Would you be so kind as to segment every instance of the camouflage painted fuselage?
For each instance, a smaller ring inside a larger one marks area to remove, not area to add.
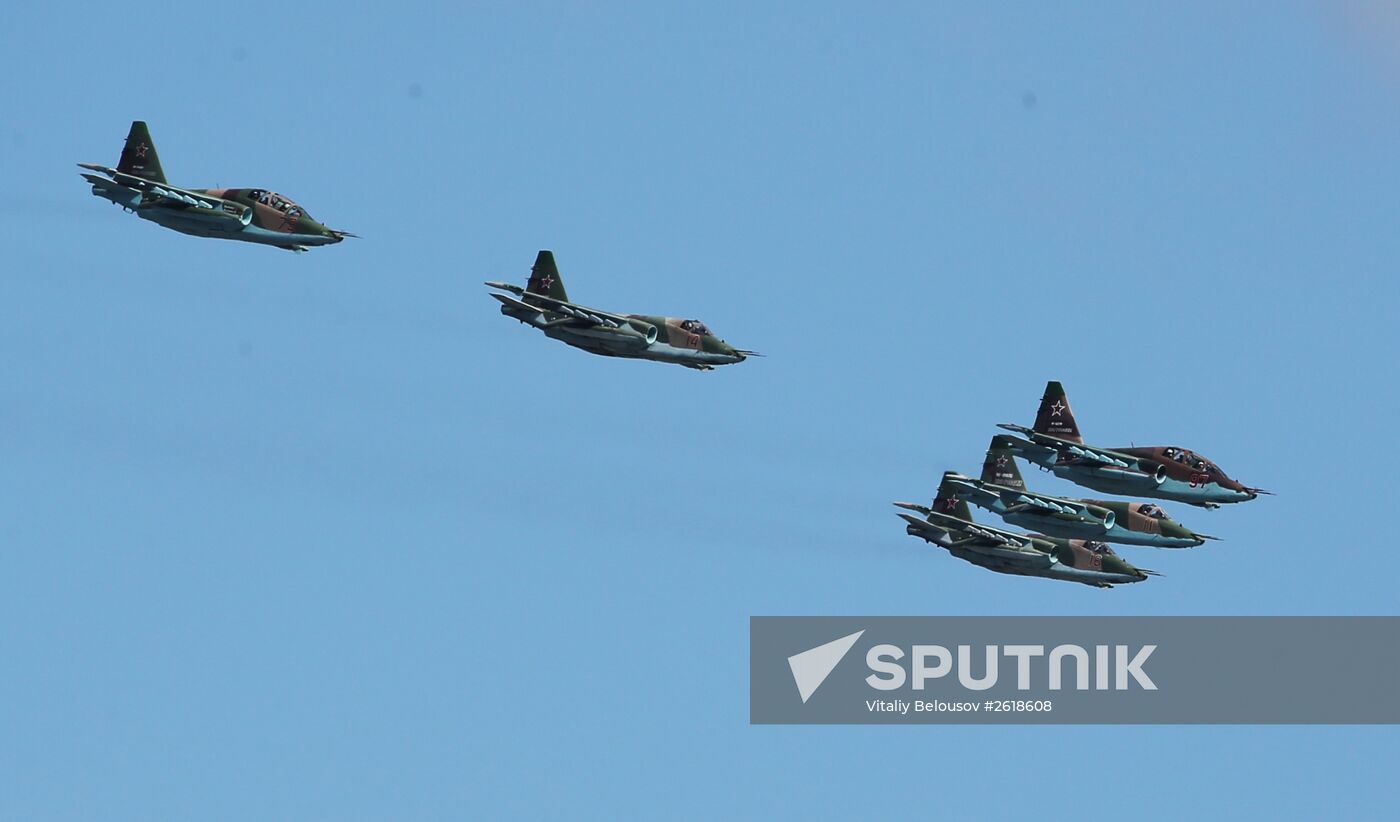
[[[1185,548],[1200,546],[1205,540],[1168,516],[1154,517],[1142,514],[1143,503],[1084,499],[1062,499],[1068,505],[1082,505],[1087,511],[1087,515],[1072,514],[1036,506],[1024,506],[1009,501],[1006,495],[973,495],[968,498],[973,504],[999,516],[1006,522],[1058,538],[1099,540],[1112,543],[1167,548]]]
[[[1017,454],[1067,480],[1104,493],[1141,496],[1205,506],[1243,502],[1256,499],[1257,492],[1232,479],[1212,463],[1184,449],[1169,447],[1134,447],[1103,449],[1138,459],[1137,464],[1129,468],[1091,463],[1067,452],[1039,448],[1027,443],[1030,447],[1017,448]],[[1166,454],[1181,454],[1193,462],[1182,462]]]
[[[651,360],[694,367],[710,367],[741,362],[746,358],[722,340],[712,335],[695,334],[679,327],[684,320],[680,318],[640,315],[626,315],[632,322],[616,329],[601,327],[580,328],[560,325],[551,327],[548,322],[560,316],[547,313],[529,318],[516,316],[503,305],[502,312],[543,330],[546,335],[577,348],[600,355]]]
[[[151,182],[147,191],[125,186],[113,179],[93,183],[92,193],[132,211],[141,218],[187,235],[236,240],[293,249],[321,246],[342,242],[344,235],[329,229],[283,198],[277,200],[290,205],[285,210],[258,200],[259,189],[190,189],[188,193],[202,195],[192,204],[182,199],[182,190]]]
[[[1054,579],[1079,583],[1097,587],[1110,587],[1115,584],[1129,584],[1143,581],[1147,576],[1131,566],[1115,554],[1108,555],[1090,550],[1091,540],[1069,540],[1033,534],[1047,553],[1056,558],[1056,563],[1042,570],[1029,570],[1006,557],[952,546],[944,546],[953,556],[998,573]],[[907,532],[913,533],[914,529],[910,527]]]
[[[900,507],[928,514],[927,520],[906,514],[898,515],[907,522],[906,533],[943,548],[955,557],[997,573],[1053,579],[1104,588],[1117,584],[1130,584],[1146,579],[1148,574],[1126,562],[1102,542],[1074,539],[1063,539],[1036,534],[1013,534],[982,526],[968,520],[965,505],[960,515],[938,515],[921,506],[904,503],[895,503]]]

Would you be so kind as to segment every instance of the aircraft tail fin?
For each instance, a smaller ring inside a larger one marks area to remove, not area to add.
[[[1078,443],[1083,441],[1063,387],[1059,381],[1048,381],[1039,407],[1033,430],[1037,433],[1043,434]]]
[[[547,296],[553,299],[568,302],[568,297],[551,250],[540,250],[532,268],[526,291]]]
[[[159,183],[165,183],[166,179],[146,123],[142,121],[133,121],[122,151],[117,171]]]
[[[973,518],[968,503],[963,499],[957,496],[952,485],[946,481],[947,475],[954,472],[945,472],[945,480],[941,482],[932,506],[932,511],[937,513],[971,522]]]
[[[1025,490],[1025,485],[1016,462],[1014,454],[1010,447],[1014,440],[1010,437],[1003,435],[994,435],[986,453],[981,476],[982,482],[1019,490]]]

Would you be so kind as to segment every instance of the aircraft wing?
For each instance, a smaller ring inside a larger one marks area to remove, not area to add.
[[[618,328],[629,323],[632,318],[582,306],[526,290],[517,286],[496,282],[485,282],[487,286],[506,290],[519,296],[520,300],[510,300],[502,295],[491,295],[504,303],[516,306],[523,306],[539,311],[547,311],[563,315],[561,319],[552,321],[553,324],[582,326],[600,326],[610,328]]]
[[[939,537],[935,541],[947,548],[970,552],[1030,571],[1043,570],[1053,565],[1058,561],[1052,554],[1036,548],[1034,539],[1028,536],[990,527],[936,512],[929,512],[927,521],[902,512],[899,516],[917,530],[934,533]],[[900,507],[917,510],[925,507],[906,503],[895,503]]]
[[[133,175],[123,173],[111,168],[95,164],[79,163],[80,167],[109,175],[110,181],[90,174],[81,174],[88,182],[108,189],[114,184],[118,186],[160,199],[162,204],[178,208],[222,209],[225,200],[162,183],[158,183]]]
[[[970,537],[983,544],[1019,548],[1028,547],[1031,543],[1030,538],[1021,534],[987,526],[938,512],[929,512],[929,522],[940,529]]]
[[[1027,510],[1036,509],[1048,514],[1065,514],[1080,517],[1090,517],[1097,519],[1083,502],[1062,499],[1030,492],[1005,489],[1000,495],[1007,508],[1005,513],[1016,513]]]
[[[492,293],[490,296],[496,299],[504,305],[510,308],[530,314],[542,314],[543,310],[536,306],[530,305],[503,294]]]
[[[1027,437],[1031,442],[1060,452],[1069,454],[1084,462],[1093,463],[1116,467],[1137,469],[1138,465],[1136,458],[1106,449],[1096,448],[1038,432],[1024,426],[1009,424],[997,424],[1001,428],[1017,432]]]
[[[936,529],[946,531],[954,538],[947,547],[976,553],[1002,563],[1033,571],[1047,569],[1058,561],[1053,554],[1036,548],[1034,540],[1029,536],[982,525],[935,512],[931,516],[933,521],[927,524]]]
[[[124,191],[138,193],[138,190],[122,184],[112,179],[89,173],[82,173],[81,176],[96,188],[111,191]]]

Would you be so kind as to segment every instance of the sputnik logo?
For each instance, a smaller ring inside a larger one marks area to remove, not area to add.
[[[802,701],[805,704],[840,662],[864,632],[862,630],[788,657],[788,662]]]

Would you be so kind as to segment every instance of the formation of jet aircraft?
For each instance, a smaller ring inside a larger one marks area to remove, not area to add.
[[[1092,539],[1115,543],[1170,548],[1196,547],[1213,538],[1193,532],[1166,515],[1159,506],[1135,502],[1064,498],[1031,492],[1027,489],[1004,436],[995,436],[987,450],[981,479],[975,479],[952,472],[944,473],[940,491],[997,515],[1010,524],[1034,529],[1051,536]]]
[[[1134,568],[1107,548],[1109,543],[1169,548],[1191,548],[1217,538],[1190,530],[1153,503],[1058,497],[1029,491],[1015,462],[1018,456],[1079,485],[1111,494],[1132,494],[1177,501],[1214,510],[1222,504],[1251,500],[1268,491],[1245,486],[1227,476],[1218,466],[1193,452],[1176,446],[1105,448],[1084,445],[1061,383],[1048,382],[1033,429],[1003,423],[999,427],[1023,434],[1024,438],[997,434],[991,440],[979,479],[945,471],[932,507],[897,502],[895,506],[924,514],[923,520],[903,512],[907,533],[948,549],[954,556],[997,572],[1074,581],[1101,587],[1140,581],[1154,573]],[[974,523],[969,503],[1036,533],[1014,534]]]
[[[1060,497],[1028,490],[1015,461],[1020,457],[1068,481],[1103,493],[1175,501],[1209,509],[1250,500],[1269,492],[1235,481],[1208,458],[1178,446],[1102,447],[1085,444],[1061,383],[1049,381],[1032,427],[1003,423],[998,426],[1020,436],[994,435],[978,478],[945,471],[931,507],[897,501],[904,521],[907,533],[947,549],[953,556],[996,572],[1069,581],[1100,587],[1139,582],[1156,573],[1135,567],[1115,553],[1108,543],[1171,548],[1195,547],[1216,538],[1190,530],[1153,503]],[[134,121],[116,168],[80,162],[93,193],[157,224],[190,235],[238,240],[300,252],[358,235],[325,227],[290,199],[266,189],[185,189],[168,184],[145,121]],[[731,346],[698,320],[649,315],[612,313],[571,302],[551,251],[540,250],[525,287],[488,280],[501,313],[578,349],[604,356],[657,361],[706,371],[760,354]],[[974,505],[1032,533],[1017,533],[976,523],[970,512]]]
[[[136,120],[131,126],[116,169],[86,162],[77,164],[88,171],[80,175],[92,185],[92,194],[117,204],[141,218],[185,234],[258,243],[301,253],[312,247],[333,244],[358,235],[328,228],[310,217],[304,208],[282,195],[262,188],[187,189],[168,184],[146,123]]]

